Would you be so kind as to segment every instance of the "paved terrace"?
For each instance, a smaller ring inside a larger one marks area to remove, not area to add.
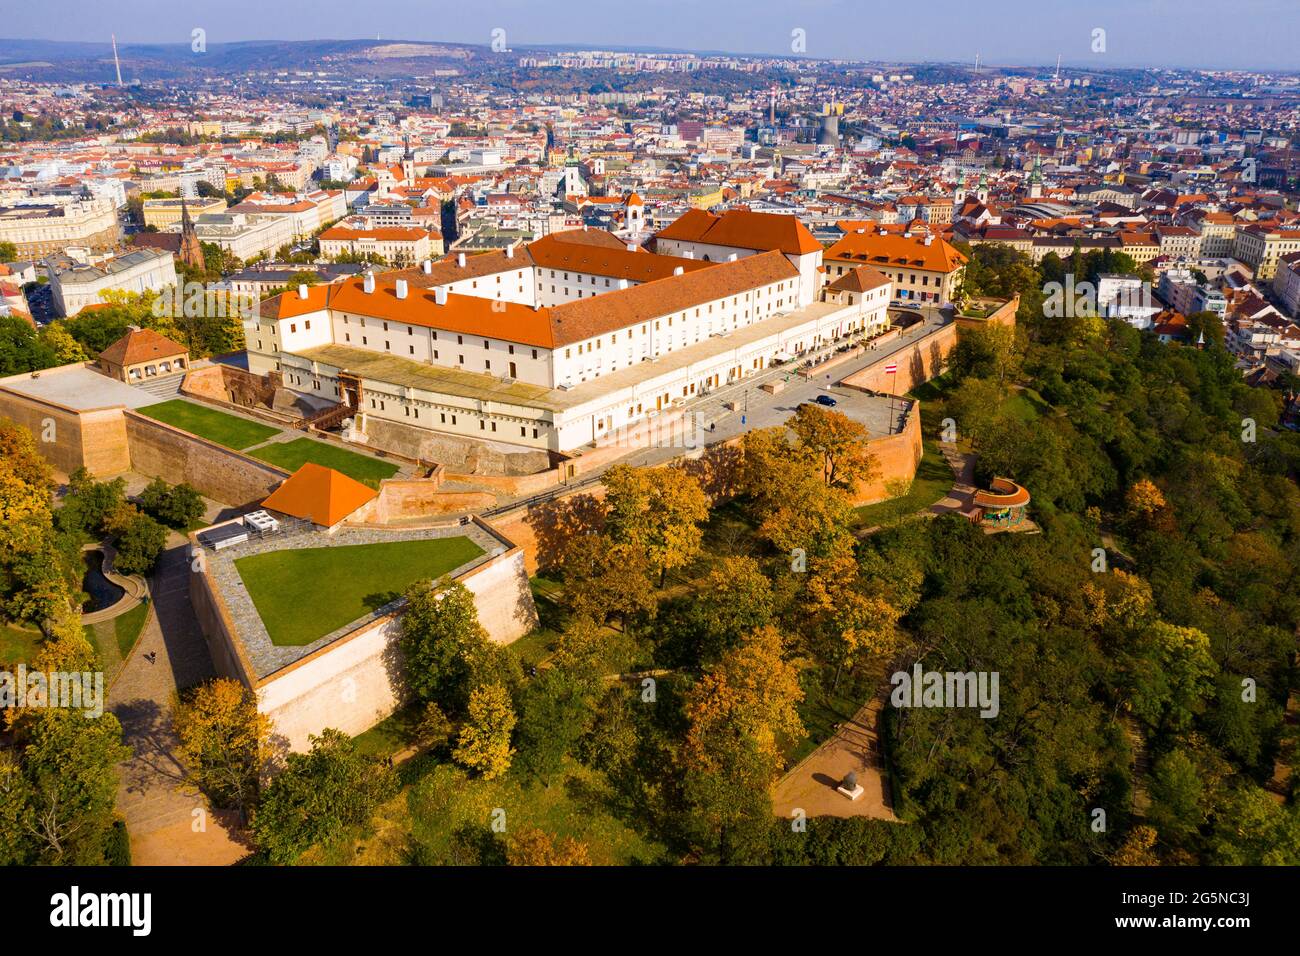
[[[495,376],[442,367],[405,358],[334,343],[287,354],[347,371],[364,379],[477,400],[541,408],[557,412],[572,403],[564,401],[565,392],[520,382],[508,383]]]
[[[449,572],[450,577],[458,577],[496,557],[507,549],[506,542],[475,523],[424,529],[343,528],[331,535],[318,530],[282,533],[224,548],[219,551],[203,550],[211,581],[225,604],[235,629],[235,639],[239,641],[258,678],[263,678],[309,655],[360,627],[393,611],[401,600],[391,602],[303,646],[276,645],[272,641],[235,565],[236,560],[262,553],[307,548],[340,547],[441,538],[467,537],[485,551],[479,557]]]
[[[158,403],[160,399],[155,395],[99,373],[86,366],[68,366],[61,369],[49,369],[35,374],[25,373],[0,379],[0,386],[26,396],[50,402],[78,411],[85,411],[122,406],[134,409]]]

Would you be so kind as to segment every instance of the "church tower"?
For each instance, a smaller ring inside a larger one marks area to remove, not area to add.
[[[192,268],[199,269],[206,268],[200,241],[188,212],[187,203],[182,195],[181,236],[180,247],[178,251],[178,255],[182,263]]]
[[[404,183],[409,186],[414,183],[415,175],[414,158],[410,143],[410,135],[408,131],[404,138],[404,153],[401,165]]]
[[[644,202],[636,192],[632,192],[626,199],[624,203],[625,223],[628,232],[635,235],[643,231],[645,223],[644,216]]]

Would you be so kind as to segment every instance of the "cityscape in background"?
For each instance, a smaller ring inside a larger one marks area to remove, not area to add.
[[[508,22],[476,44],[394,38],[211,42],[201,26],[172,43],[127,42],[127,23],[106,41],[0,40],[0,778],[0,860],[12,865],[1000,865],[1076,867],[1300,865],[1300,486],[1300,71],[1112,66],[1106,52],[1124,24],[1093,28],[1035,64],[822,58],[796,25],[781,56],[652,49],[612,28],[604,45],[518,43]],[[1249,912],[1224,894],[1224,920]],[[1152,63],[1174,55],[1151,36]]]

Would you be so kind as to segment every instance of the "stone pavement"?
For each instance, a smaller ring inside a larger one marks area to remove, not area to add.
[[[249,852],[233,831],[227,829],[207,807],[204,798],[185,786],[182,769],[175,755],[177,740],[171,729],[172,694],[214,676],[211,660],[189,602],[187,547],[172,547],[161,556],[152,583],[153,604],[143,632],[108,694],[108,706],[123,724],[125,742],[135,753],[121,766],[117,807],[126,819],[135,865],[193,864],[230,865]]]

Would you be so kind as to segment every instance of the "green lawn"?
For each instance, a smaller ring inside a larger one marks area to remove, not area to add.
[[[270,444],[251,453],[255,457],[291,472],[295,471],[304,463],[311,462],[334,469],[372,487],[378,487],[380,481],[391,477],[399,470],[397,465],[353,452],[330,444],[303,437],[287,442]]]
[[[593,865],[622,865],[666,862],[664,847],[633,830],[613,809],[617,799],[601,773],[568,759],[564,776],[545,788],[512,772],[492,781],[468,777],[463,770],[447,764],[439,765],[408,790],[405,809],[410,833],[410,847],[419,863],[437,865],[459,862],[497,862],[492,858],[503,851],[504,835],[493,833],[490,827],[496,809],[504,810],[508,833],[533,826],[558,837],[571,837],[587,845]],[[466,859],[465,846],[475,844],[482,848],[479,860]]]
[[[35,654],[36,648],[42,637],[39,631],[8,625],[0,625],[0,663],[9,664],[30,663]]]
[[[121,656],[124,660],[130,653],[146,622],[149,609],[147,603],[143,602],[113,620],[116,640]]]
[[[396,755],[414,743],[415,735],[423,713],[423,705],[415,703],[398,710],[368,730],[353,738],[358,752],[366,756],[385,757]]]
[[[908,493],[900,496],[854,509],[853,527],[872,527],[886,524],[911,514],[925,510],[945,496],[955,482],[954,473],[940,452],[937,441],[926,437],[924,441],[924,454]]]
[[[236,567],[274,644],[300,647],[362,617],[399,596],[408,585],[423,578],[435,579],[483,554],[483,550],[466,536],[347,546],[285,550],[254,555],[236,560]]]
[[[1001,411],[1006,415],[1014,419],[1024,422],[1033,421],[1051,409],[1036,391],[1027,388],[1014,391],[1002,402]]]
[[[232,449],[241,450],[267,440],[278,433],[279,429],[180,399],[175,399],[138,409],[142,414]]]

